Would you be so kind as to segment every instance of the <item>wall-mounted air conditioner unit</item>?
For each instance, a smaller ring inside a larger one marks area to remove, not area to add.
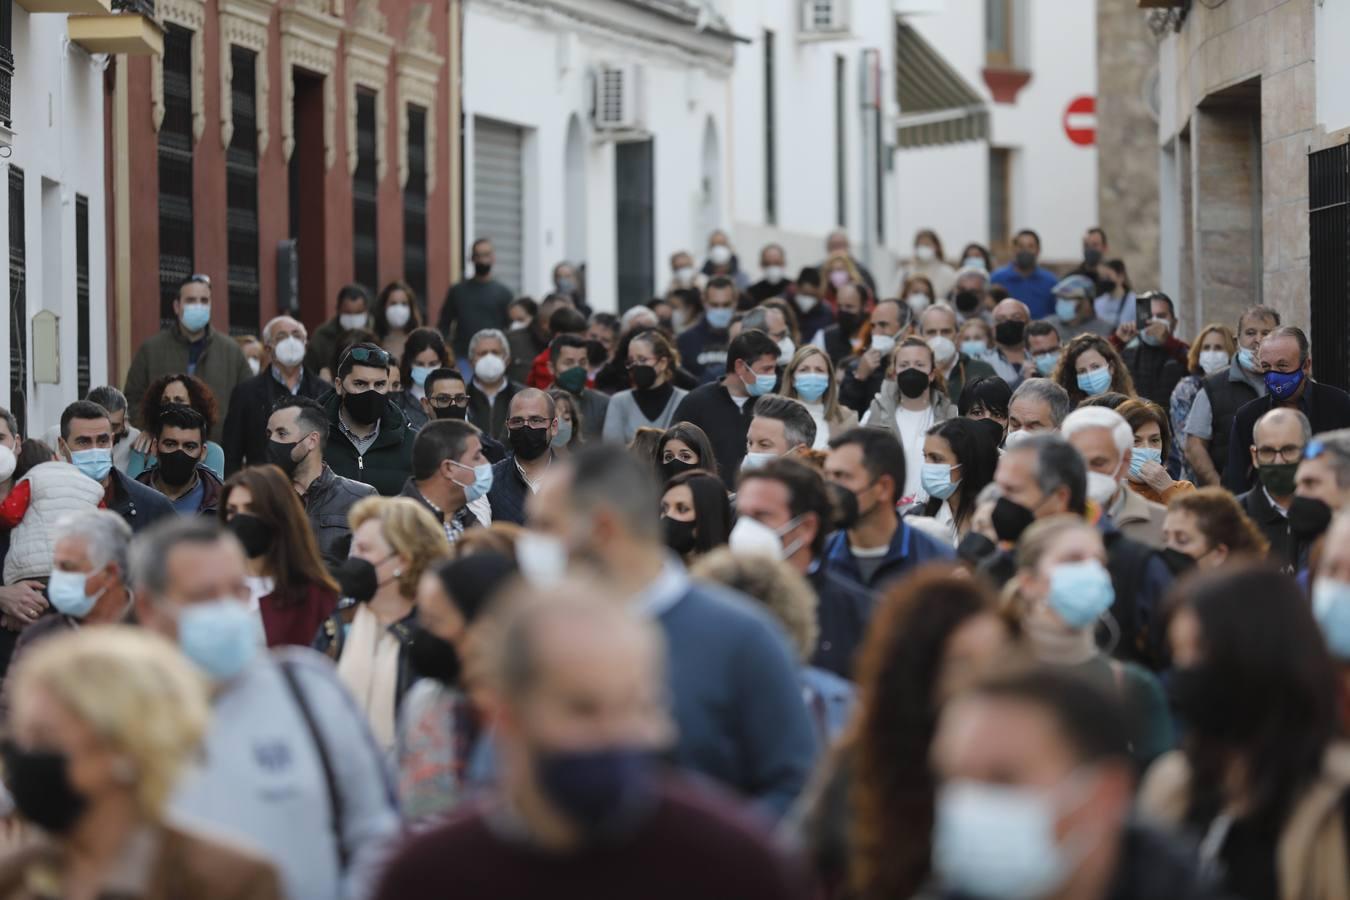
[[[592,71],[593,90],[592,123],[596,131],[613,137],[615,133],[634,132],[642,129],[641,100],[641,70],[637,64],[614,65],[601,64]]]

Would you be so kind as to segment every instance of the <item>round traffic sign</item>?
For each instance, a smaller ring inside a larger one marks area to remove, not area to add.
[[[1080,146],[1092,146],[1095,142],[1096,121],[1095,104],[1095,96],[1078,96],[1069,103],[1063,115],[1063,127],[1067,137],[1073,143]]]

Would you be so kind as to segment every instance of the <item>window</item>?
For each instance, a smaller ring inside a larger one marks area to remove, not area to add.
[[[986,64],[991,67],[1000,68],[1012,68],[1014,63],[1013,16],[1014,0],[985,0],[986,48]]]
[[[354,228],[353,241],[355,280],[373,292],[378,290],[378,257],[377,224],[378,187],[376,169],[376,111],[377,93],[359,88],[356,93],[357,113],[357,165],[353,180],[353,218]]]
[[[89,202],[87,197],[77,194],[75,206],[76,224],[76,294],[77,396],[84,398],[91,386],[90,359],[90,257]]]
[[[1342,145],[1309,154],[1310,213],[1309,220],[1311,326],[1309,330],[1316,379],[1342,389],[1350,388],[1350,310],[1346,307],[1350,296],[1350,264],[1347,259],[1346,248],[1350,243],[1350,145]]]
[[[846,61],[843,55],[836,55],[835,60],[834,84],[835,102],[835,149],[836,223],[843,228],[847,225],[847,172],[846,119],[847,102],[846,83]]]
[[[768,224],[777,224],[776,168],[776,157],[775,134],[776,128],[775,105],[775,37],[773,31],[765,30],[763,36],[764,70],[764,135],[765,219]]]
[[[28,320],[26,306],[26,246],[24,190],[24,172],[11,164],[9,172],[8,222],[9,226],[10,304],[10,374],[11,390],[9,409],[17,419],[20,432],[26,433],[26,387],[28,375],[26,338],[28,331]]]
[[[0,123],[7,127],[12,125],[11,113],[12,79],[14,72],[14,59],[12,51],[13,0],[0,0]]]
[[[404,278],[419,299],[422,309],[426,311],[427,273],[427,157],[426,134],[428,113],[425,108],[410,104],[407,111],[408,130],[407,144],[408,176],[404,191]]]
[[[158,135],[160,284],[161,290],[161,318],[164,325],[170,324],[174,318],[172,307],[179,285],[194,271],[193,180],[193,149],[191,95],[192,64],[191,57],[192,32],[170,23],[164,36],[163,78],[164,118]]]
[[[233,334],[258,334],[260,326],[259,295],[260,291],[259,256],[257,120],[255,81],[256,52],[245,48],[230,45],[231,63],[233,68],[232,91],[232,138],[226,153],[229,328]]]
[[[1010,234],[1010,192],[1011,188],[1010,165],[1010,151],[999,148],[989,148],[989,241],[991,250],[997,253],[1006,250]]]

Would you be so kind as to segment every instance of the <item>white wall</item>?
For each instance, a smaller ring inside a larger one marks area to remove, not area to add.
[[[1041,233],[1044,260],[1068,261],[1080,258],[1082,231],[1094,224],[1097,216],[1097,148],[1074,145],[1062,128],[1063,111],[1075,96],[1096,94],[1096,4],[1061,0],[1025,0],[1017,7],[1026,16],[1016,24],[1017,35],[1025,40],[1018,56],[1033,76],[1011,105],[994,103],[981,73],[985,63],[984,0],[947,0],[940,12],[905,19],[987,100],[991,114],[990,141],[899,151],[896,160],[901,246],[907,253],[915,230],[935,227],[951,257],[968,241],[988,242],[988,146],[1010,149],[1013,153],[1010,228],[1030,227]]]
[[[1350,56],[1344,52],[1350,37],[1350,2],[1319,3],[1315,7],[1315,37],[1316,117],[1319,126],[1330,132],[1350,127],[1350,92],[1345,89],[1350,82]]]
[[[472,123],[479,115],[525,128],[525,230],[522,292],[536,296],[550,287],[553,264],[576,252],[579,242],[565,234],[569,223],[585,222],[584,260],[587,265],[587,301],[597,310],[617,310],[614,144],[598,139],[590,124],[589,72],[596,63],[641,63],[645,126],[654,140],[656,289],[662,287],[669,275],[668,254],[690,245],[691,236],[700,230],[704,132],[710,117],[722,146],[722,167],[726,166],[727,68],[620,27],[610,31],[595,23],[581,24],[574,17],[508,0],[469,0],[465,10],[463,72],[466,172],[473,173]],[[566,210],[566,153],[568,121],[574,114],[580,119],[584,146],[585,216]],[[466,242],[478,236],[473,220],[474,187],[469,176],[465,185]],[[647,15],[647,24],[690,32],[690,28]],[[720,218],[727,220],[724,190]]]
[[[835,62],[838,55],[845,59],[845,153],[847,184],[844,224],[852,238],[854,255],[866,261],[869,250],[864,239],[863,196],[864,142],[860,90],[864,49],[880,50],[884,123],[894,113],[894,16],[882,0],[851,0],[849,36],[839,40],[799,39],[800,3],[795,0],[738,0],[726,11],[734,31],[752,42],[737,45],[733,91],[732,212],[734,219],[733,238],[743,266],[753,278],[759,278],[759,249],[770,240],[784,245],[790,272],[823,259],[825,237],[839,225],[836,195]],[[764,30],[775,34],[777,206],[776,224],[765,220]],[[886,286],[894,264],[894,250],[905,244],[896,228],[894,178],[884,178],[886,242],[871,248],[874,275]],[[894,144],[894,125],[882,124],[884,146]],[[707,246],[701,241],[689,249],[700,257]]]
[[[77,355],[75,194],[88,197],[89,213],[91,387],[107,383],[107,311],[104,177],[103,60],[66,41],[66,16],[54,14],[31,15],[15,3],[13,10],[13,49],[16,65],[12,91],[13,151],[0,170],[0,246],[9,247],[8,166],[21,167],[25,178],[26,297],[28,317],[46,308],[59,315],[59,384],[32,385],[31,346],[28,370],[28,433],[38,434],[57,421],[63,408],[77,398]],[[12,362],[9,358],[10,315],[0,325],[0,346],[3,350],[6,384],[12,383]],[[8,252],[0,253],[0,284],[8,291],[10,274]],[[9,406],[9,391],[0,396],[0,405]]]

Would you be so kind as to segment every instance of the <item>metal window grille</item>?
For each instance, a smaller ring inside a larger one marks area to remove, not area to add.
[[[620,306],[625,310],[634,305],[647,302],[655,288],[654,201],[654,146],[652,140],[618,143],[615,152],[617,236],[617,277]]]
[[[28,320],[26,304],[26,245],[24,189],[24,172],[17,167],[10,165],[8,208],[9,239],[10,341],[10,381],[11,385],[9,409],[17,419],[20,432],[26,432],[26,389],[28,373],[27,337],[28,331]]]
[[[425,317],[427,298],[427,182],[426,133],[429,112],[420,106],[408,105],[408,177],[404,192],[404,279],[415,293]]]
[[[358,161],[353,180],[353,241],[355,280],[372,292],[378,289],[377,193],[375,115],[376,93],[362,89],[357,91],[357,139]]]
[[[259,253],[257,118],[255,84],[255,51],[231,45],[232,83],[232,137],[226,153],[229,326],[231,334],[258,334],[260,326],[259,296],[260,292]]]
[[[847,151],[846,130],[847,116],[846,60],[841,54],[835,57],[835,82],[834,86],[835,98],[835,175],[837,224],[842,227],[847,226]]]
[[[91,387],[90,320],[90,263],[89,202],[87,197],[77,194],[75,206],[76,228],[76,298],[77,396],[84,397]]]
[[[1309,154],[1309,213],[1311,322],[1310,335],[1315,378],[1344,390],[1350,388],[1350,145],[1343,145]]]
[[[191,96],[191,31],[170,23],[164,36],[163,80],[164,116],[158,137],[159,196],[158,200],[160,261],[161,315],[162,324],[169,325],[174,317],[172,305],[177,296],[178,287],[194,270],[193,177],[193,150]]]
[[[0,122],[7,127],[12,127],[11,109],[12,89],[12,80],[15,68],[12,50],[12,33],[13,11],[12,0],[0,0]]]
[[[1009,208],[1009,169],[1010,159],[1008,150],[999,148],[990,148],[988,161],[989,167],[989,238],[991,247],[1005,247],[1010,235]]]
[[[775,106],[776,102],[775,77],[775,36],[773,32],[766,30],[763,35],[764,49],[764,68],[763,72],[764,84],[764,164],[765,216],[767,224],[777,224],[777,210],[776,146],[775,142],[776,126]]]
[[[836,7],[839,0],[811,0],[810,11],[810,23],[817,29],[829,29],[834,27],[836,23]]]

